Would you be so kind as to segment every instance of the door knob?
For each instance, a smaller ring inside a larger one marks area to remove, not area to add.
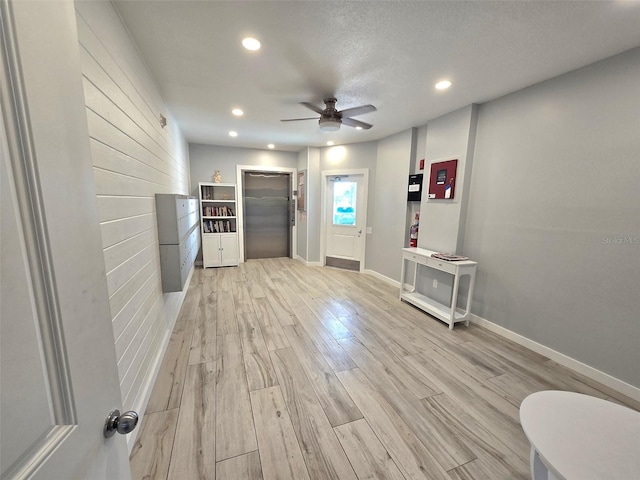
[[[103,433],[105,438],[109,438],[117,432],[121,434],[127,434],[134,430],[137,425],[139,417],[135,411],[129,411],[125,412],[121,415],[119,410],[115,409],[109,414],[105,422]]]

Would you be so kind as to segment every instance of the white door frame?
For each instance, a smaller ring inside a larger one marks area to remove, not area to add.
[[[295,198],[293,193],[296,189],[297,175],[297,168],[272,166],[254,165],[236,165],[237,191],[237,226],[239,246],[239,262],[245,262],[244,246],[243,197],[243,193],[244,173],[248,171],[254,172],[273,173],[281,173],[290,174],[292,198]],[[297,254],[297,220],[292,229],[291,242],[291,258],[296,258]]]
[[[368,199],[368,188],[369,168],[363,169],[326,170],[321,172],[322,183],[321,194],[321,212],[320,245],[320,261],[321,265],[325,265],[326,261],[326,242],[327,226],[330,216],[326,206],[328,182],[328,177],[343,175],[363,175],[364,179],[364,187],[362,191],[364,205],[363,220],[365,232],[362,237],[362,260],[360,263],[360,272],[365,271],[366,247],[366,235],[367,221]]]

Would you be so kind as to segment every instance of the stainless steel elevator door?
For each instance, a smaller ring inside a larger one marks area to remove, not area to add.
[[[245,259],[284,257],[290,257],[291,229],[289,215],[289,201],[291,197],[290,187],[291,183],[290,174],[281,173],[245,172],[243,185],[244,217],[244,231]]]

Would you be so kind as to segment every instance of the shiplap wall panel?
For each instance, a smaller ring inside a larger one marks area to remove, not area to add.
[[[150,386],[156,364],[175,321],[167,313],[177,311],[175,304],[183,298],[177,294],[162,294],[155,206],[155,193],[189,194],[189,172],[187,144],[166,108],[161,96],[112,4],[108,2],[77,2],[76,9],[87,117],[107,278],[123,407],[127,409],[141,406],[134,402],[142,402]],[[167,117],[169,124],[165,129],[160,126],[159,115]]]
[[[119,364],[126,367],[126,372],[122,375],[121,388],[123,395],[123,400],[131,396],[132,392],[137,392],[139,387],[134,383],[139,371],[144,369],[145,360],[151,352],[150,350],[158,328],[146,328],[139,331],[142,336],[136,337],[135,347],[135,355],[130,360],[130,364],[124,365],[123,361]],[[158,299],[149,313],[155,322],[161,309],[161,299]],[[142,317],[141,321],[145,320]]]
[[[153,362],[157,360],[157,353],[161,347],[162,341],[162,336],[159,329],[148,344],[148,349],[143,362],[138,369],[137,375],[133,379],[132,385],[138,388],[131,388],[124,396],[123,403],[126,405],[137,405],[141,403],[141,396],[145,395],[145,387],[149,390],[152,386],[151,380],[153,376]]]
[[[129,334],[122,336],[116,343],[116,351],[118,355],[122,360],[118,366],[119,373],[124,382],[125,376],[130,372],[137,354],[143,345],[148,349],[149,340],[153,337],[148,337],[148,333],[154,331],[153,324],[160,313],[161,300],[156,296],[148,298],[144,309],[140,310],[137,314],[135,322],[130,322],[130,327],[131,331],[124,331]],[[130,384],[127,388],[123,389],[123,393],[126,394],[130,388]],[[130,379],[134,378],[135,374],[129,377]],[[141,359],[137,361],[140,363]]]
[[[155,212],[150,212],[145,214],[102,223],[101,229],[103,240],[103,249],[109,247],[150,229],[156,229],[156,223]],[[157,240],[157,232],[155,237]]]
[[[119,197],[97,197],[97,203],[99,219],[101,223],[118,219],[124,217],[130,217],[142,215],[154,209],[155,202],[155,198],[134,196],[132,197],[121,196]]]
[[[105,170],[98,168],[94,168],[94,173],[96,188],[98,195],[106,195],[108,191],[110,195],[127,196],[133,196],[137,193],[142,196],[152,196],[156,193],[170,193],[172,186],[160,184],[155,182],[151,178],[150,180],[133,177],[125,173],[115,172]]]
[[[149,310],[153,305],[158,296],[158,287],[155,285],[157,281],[156,274],[142,285],[131,299],[115,317],[113,327],[116,334],[116,351],[121,351],[120,343],[122,342],[126,345],[135,340],[135,334],[138,329],[137,326],[144,318]],[[127,366],[119,363],[117,368],[126,370]]]
[[[151,179],[158,184],[170,185],[172,180],[170,175],[129,156],[93,139],[90,146],[95,167],[105,170],[122,172],[138,178],[144,178]]]
[[[100,91],[97,87],[85,78],[83,82],[87,107],[128,136],[139,144],[157,159],[154,163],[167,165],[171,169],[171,165],[163,161],[163,157],[168,154],[161,149],[159,145],[137,124],[128,116],[108,97],[108,93]]]
[[[175,182],[177,177],[182,175],[178,169],[167,164],[160,159],[138,142],[119,129],[114,129],[107,119],[95,112],[94,110],[88,109],[88,121],[92,134],[92,138],[101,143],[110,147],[115,152],[107,152],[117,158],[107,159],[103,161],[121,161],[127,159],[117,157],[119,153],[145,165],[150,168],[166,175],[171,181]],[[121,169],[123,165],[116,168]]]
[[[138,114],[145,118],[151,127],[157,132],[162,133],[162,128],[158,121],[158,112],[162,111],[164,103],[156,91],[155,86],[144,70],[141,77],[131,68],[126,68],[126,58],[129,54],[134,57],[128,63],[137,67],[142,64],[136,52],[130,52],[127,43],[126,39],[118,38],[109,39],[126,43],[118,48],[111,48],[117,53],[114,58],[109,51],[87,24],[81,14],[78,20],[78,26],[81,48],[83,74],[97,85],[106,83],[110,80],[117,88],[112,91],[111,98],[125,109],[130,112],[132,118],[136,118]],[[165,139],[166,149],[170,156],[182,140],[171,137]],[[94,23],[93,28],[101,26]],[[82,5],[82,11],[88,8]],[[139,91],[143,91],[147,95],[142,95]],[[129,106],[129,101],[134,107]]]
[[[157,259],[155,256],[138,271],[126,281],[121,288],[114,293],[110,298],[110,305],[113,316],[117,316],[120,312],[134,297],[140,288],[149,280],[154,276],[157,269]]]
[[[154,237],[154,232],[147,230],[124,241],[114,245],[104,250],[104,257],[107,275],[113,270],[130,258],[137,252],[152,242]]]
[[[151,118],[145,116],[124,92],[117,88],[117,85],[112,78],[108,76],[106,72],[83,47],[80,52],[83,63],[83,69],[86,82],[91,82],[95,88],[105,91],[108,90],[112,92],[112,98],[113,102],[125,111],[128,116],[151,138],[163,149],[163,133],[155,117]],[[165,151],[164,156],[170,152]]]
[[[175,177],[180,175],[178,170],[158,161],[157,157],[150,152],[140,144],[120,130],[111,126],[107,121],[92,110],[87,109],[87,116],[89,128],[92,138],[102,143],[110,146],[114,149],[136,159],[141,162],[154,167],[159,170],[168,174],[176,184],[180,182]],[[188,182],[187,178],[184,182]]]
[[[128,261],[124,262],[114,269],[107,273],[107,282],[109,291],[114,292],[110,297],[115,297],[123,286],[150,262],[156,257],[156,250],[153,245],[149,244],[129,258]]]

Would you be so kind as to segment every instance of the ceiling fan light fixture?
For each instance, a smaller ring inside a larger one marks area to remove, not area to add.
[[[319,120],[320,129],[323,131],[332,132],[339,130],[342,122],[339,118],[325,118],[321,117]]]

